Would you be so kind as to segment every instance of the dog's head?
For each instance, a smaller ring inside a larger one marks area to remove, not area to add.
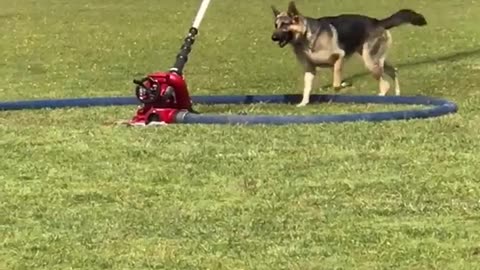
[[[282,48],[289,43],[297,39],[305,33],[305,24],[303,16],[299,12],[295,5],[294,1],[290,1],[287,11],[281,12],[275,7],[273,5],[271,6],[275,19],[275,29],[271,37],[272,41],[277,42],[280,47]]]

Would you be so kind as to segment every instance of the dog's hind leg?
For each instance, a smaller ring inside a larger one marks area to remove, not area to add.
[[[373,59],[369,53],[364,51],[362,54],[363,59],[366,67],[372,74],[375,79],[379,82],[379,95],[381,96],[385,96],[389,90],[390,89],[390,85],[388,81],[386,80],[385,76],[384,65],[383,61],[380,60],[382,59]]]
[[[384,72],[393,80],[395,85],[394,87],[395,91],[395,95],[399,96],[400,94],[400,87],[399,83],[398,72],[396,68],[387,62],[385,60],[384,65]]]
[[[364,61],[365,65],[370,71],[375,79],[379,82],[379,96],[385,96],[390,88],[390,84],[386,79],[386,75],[394,75],[395,69],[391,69],[389,64],[385,69],[385,60],[389,46],[390,48],[391,41],[391,36],[389,32],[383,29],[378,29],[372,33],[368,40],[364,43],[361,54]],[[390,71],[394,71],[393,73]]]
[[[342,89],[342,74],[344,62],[344,52],[340,53],[335,55],[336,59],[334,60],[333,71],[333,86],[334,90],[338,92],[339,91]]]

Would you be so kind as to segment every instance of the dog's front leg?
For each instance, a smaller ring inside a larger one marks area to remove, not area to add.
[[[333,70],[333,87],[335,91],[340,91],[342,87],[342,71],[343,67],[344,59],[343,57],[339,56],[334,63]]]
[[[342,80],[342,76],[343,68],[345,61],[345,52],[340,50],[338,53],[333,55],[334,58],[333,63],[334,61],[333,70],[333,87],[336,92],[340,91],[342,88],[346,87],[351,86],[351,84]]]
[[[315,67],[309,65],[305,67],[304,79],[304,83],[303,96],[302,101],[296,106],[298,107],[302,107],[308,104],[309,102],[314,79],[316,74],[316,70]]]

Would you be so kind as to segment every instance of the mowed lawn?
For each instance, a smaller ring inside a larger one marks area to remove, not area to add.
[[[455,115],[425,120],[368,123],[274,126],[175,125],[157,128],[125,128],[113,123],[134,116],[135,106],[102,108],[0,112],[0,269],[402,269],[480,269],[480,60],[479,1],[387,0],[297,1],[298,8],[307,15],[318,16],[352,11],[383,18],[402,8],[412,8],[426,15],[429,25],[423,28],[404,26],[393,30],[394,47],[389,60],[400,68],[402,95],[426,95],[450,99],[458,104],[459,112]],[[153,71],[169,69],[201,2],[191,0],[102,0],[98,1],[76,0],[0,0],[0,101],[23,99],[133,95],[132,79]],[[185,72],[192,95],[217,94],[268,94],[301,93],[302,72],[289,48],[281,49],[270,40],[273,24],[271,3],[284,10],[288,1],[255,1],[213,0],[202,25]],[[197,107],[201,112],[292,114],[337,113],[404,109],[392,106],[322,104],[298,108],[292,105]],[[377,85],[354,57],[347,66],[345,75],[354,84],[342,94],[377,94]],[[314,93],[334,93],[330,88],[319,88],[331,84],[331,71],[320,71]]]

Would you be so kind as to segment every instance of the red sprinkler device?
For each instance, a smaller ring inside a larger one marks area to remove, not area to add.
[[[127,124],[137,126],[143,126],[153,124],[169,124],[175,122],[176,115],[181,111],[185,111],[194,112],[186,83],[183,76],[183,69],[188,60],[188,56],[195,41],[195,38],[198,33],[198,29],[208,7],[210,0],[203,0],[187,36],[185,39],[180,51],[177,55],[175,65],[167,72],[154,72],[139,80],[132,80],[136,85],[135,92],[137,99],[142,103],[137,110],[136,115]]]

